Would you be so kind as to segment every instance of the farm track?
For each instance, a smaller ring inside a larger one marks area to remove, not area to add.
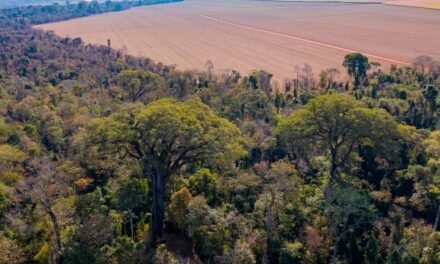
[[[381,56],[368,53],[357,50],[354,50],[330,44],[312,40],[299,37],[293,36],[272,31],[243,25],[213,17],[200,14],[199,16],[208,19],[221,23],[242,28],[246,29],[274,35],[283,37],[295,40],[304,42],[309,44],[316,45],[345,52],[350,53],[356,52],[360,52],[367,56],[371,58],[377,59],[388,62],[403,65],[410,65],[410,62],[407,62],[399,60]]]

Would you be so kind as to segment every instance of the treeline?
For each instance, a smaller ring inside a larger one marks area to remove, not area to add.
[[[22,6],[35,5],[46,5],[56,3],[60,3],[62,4],[67,2],[69,1],[63,0],[31,0],[24,2],[20,0],[0,0],[0,9],[14,8]]]
[[[296,67],[291,79],[278,86],[271,81],[272,75],[264,71],[255,71],[245,76],[236,71],[215,74],[215,65],[208,61],[204,71],[184,71],[143,58],[136,58],[104,46],[85,45],[80,39],[61,38],[49,33],[21,26],[21,19],[3,20],[0,47],[0,263],[187,263],[187,259],[198,263],[440,263],[439,203],[440,199],[440,151],[439,114],[440,64],[428,56],[418,57],[410,67],[392,67],[387,73],[361,54],[348,54],[343,61],[351,81],[340,83],[336,69],[323,70],[316,76],[310,66]],[[28,12],[38,14],[39,7]]]
[[[17,22],[21,25],[38,24],[61,21],[76,18],[109,12],[119,12],[130,8],[149,5],[162,4],[182,1],[184,0],[126,0],[122,1],[106,1],[102,3],[95,1],[82,1],[78,3],[55,4],[47,5],[29,6],[13,8],[2,10],[0,19]]]

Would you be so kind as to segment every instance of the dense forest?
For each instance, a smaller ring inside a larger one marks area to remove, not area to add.
[[[295,67],[290,80],[274,88],[270,73],[260,70],[244,75],[233,70],[219,74],[212,62],[207,62],[205,71],[185,71],[144,58],[137,58],[110,47],[84,44],[81,39],[60,38],[49,32],[32,29],[31,25],[167,1],[152,0],[117,3],[86,3],[17,8],[0,11],[0,263],[250,263],[440,263],[440,95],[440,64],[427,56],[416,57],[412,66],[402,67],[393,66],[385,71],[360,53],[347,54],[342,63],[351,81],[341,82],[343,74],[334,68],[315,74],[309,65]]]

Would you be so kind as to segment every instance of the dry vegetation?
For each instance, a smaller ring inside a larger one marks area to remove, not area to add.
[[[181,69],[203,68],[207,60],[212,60],[217,70],[234,69],[246,73],[254,69],[263,69],[275,74],[275,79],[280,80],[292,76],[294,66],[309,63],[316,72],[321,69],[338,67],[344,56],[350,49],[373,55],[369,58],[386,66],[392,63],[408,62],[422,53],[440,59],[438,44],[440,40],[440,16],[437,10],[401,8],[374,4],[364,5],[324,3],[298,3],[251,1],[212,1],[191,0],[180,3],[133,9],[119,13],[113,13],[39,26],[41,29],[53,30],[61,36],[80,37],[87,42],[106,45],[109,38],[113,48],[124,49],[134,55],[144,56],[169,64],[176,64]],[[379,59],[385,57],[390,59]]]

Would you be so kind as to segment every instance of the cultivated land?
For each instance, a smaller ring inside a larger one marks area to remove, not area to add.
[[[435,9],[440,9],[440,0],[376,0],[323,0],[277,0],[275,1],[284,2],[329,2],[362,3],[382,3],[386,5],[393,5],[411,7],[417,7]],[[270,0],[266,0],[267,1],[272,1]],[[265,1],[265,0],[261,0],[261,1]]]
[[[256,69],[263,69],[275,74],[275,79],[280,81],[293,75],[293,66],[309,63],[317,74],[320,69],[337,67],[342,70],[341,63],[345,54],[351,51],[359,51],[369,55],[371,61],[376,61],[386,66],[393,64],[406,64],[419,55],[429,55],[440,60],[440,11],[416,8],[405,8],[375,4],[319,3],[303,3],[233,0],[218,1],[210,0],[188,0],[184,2],[137,8],[122,12],[106,14],[39,26],[38,27],[47,30],[54,30],[59,36],[80,37],[86,42],[106,45],[109,38],[114,48],[125,49],[133,55],[148,57],[167,64],[176,64],[179,69],[203,68],[207,60],[211,60],[218,71],[226,69],[236,69],[243,73]]]

